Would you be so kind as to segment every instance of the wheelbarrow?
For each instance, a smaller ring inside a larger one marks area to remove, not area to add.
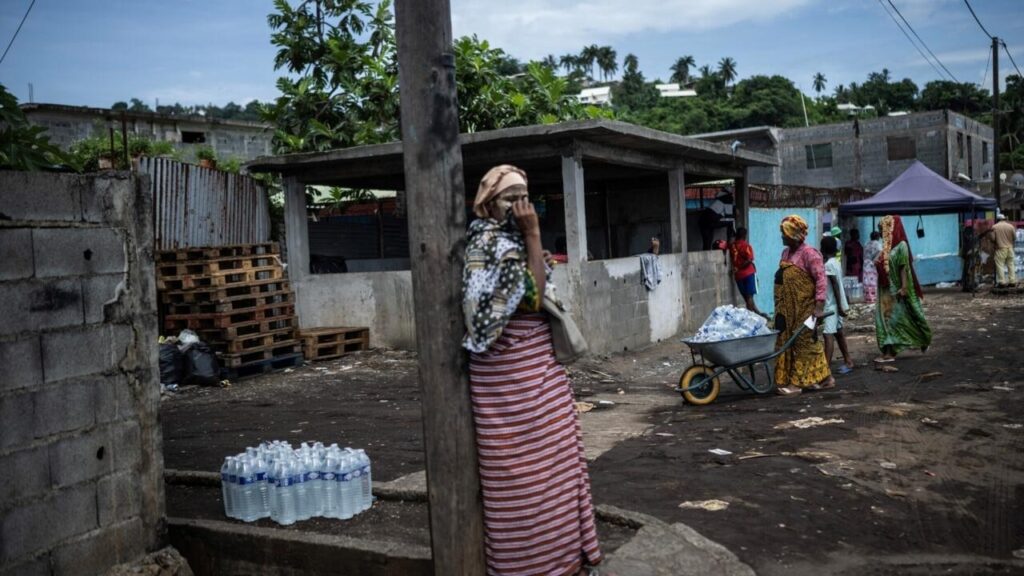
[[[812,315],[801,326],[779,349],[775,348],[778,335],[777,331],[762,335],[711,342],[700,342],[689,339],[682,340],[690,349],[693,365],[683,373],[676,391],[680,392],[686,401],[695,405],[708,405],[716,399],[720,391],[720,376],[726,372],[740,388],[746,391],[762,394],[771,392],[775,390],[774,360],[787,351],[805,330],[818,328]],[[763,370],[763,377],[759,378],[758,373]]]

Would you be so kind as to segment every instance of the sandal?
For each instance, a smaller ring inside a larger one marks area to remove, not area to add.
[[[892,357],[888,357],[882,356],[881,357],[875,358],[874,361],[876,363],[887,363],[894,362],[896,358]]]
[[[841,375],[846,375],[852,372],[853,368],[847,365],[843,365],[836,371]]]
[[[831,389],[836,387],[836,383],[834,378],[830,377],[828,381],[824,383],[818,383],[813,385],[808,388],[811,390],[818,391]]]
[[[777,394],[783,396],[793,396],[798,395],[802,393],[802,389],[797,387],[789,386],[785,387],[779,387],[775,390]]]

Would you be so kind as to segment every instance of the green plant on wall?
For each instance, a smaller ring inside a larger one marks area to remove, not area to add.
[[[201,146],[196,149],[195,154],[197,160],[203,161],[203,160],[215,162],[217,159],[216,154],[212,147],[208,146]]]

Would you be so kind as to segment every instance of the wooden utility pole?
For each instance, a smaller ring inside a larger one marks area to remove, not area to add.
[[[994,134],[993,151],[993,170],[992,174],[993,184],[993,192],[996,202],[998,210],[1002,211],[1001,196],[1001,187],[999,159],[1000,153],[1000,119],[999,88],[999,55],[998,50],[1000,45],[998,37],[992,37],[993,90],[993,130]]]
[[[465,191],[458,121],[449,0],[396,0],[396,18],[404,166],[417,343],[434,573],[440,575],[485,575],[483,519],[474,428],[465,355],[460,343],[465,332],[461,304],[461,277],[466,224]]]

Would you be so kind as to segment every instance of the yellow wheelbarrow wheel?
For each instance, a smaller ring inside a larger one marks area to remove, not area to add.
[[[709,367],[704,365],[695,365],[686,370],[681,377],[680,384],[681,394],[686,401],[695,405],[708,405],[716,399],[720,390],[720,383],[719,378],[710,376],[715,372]]]

